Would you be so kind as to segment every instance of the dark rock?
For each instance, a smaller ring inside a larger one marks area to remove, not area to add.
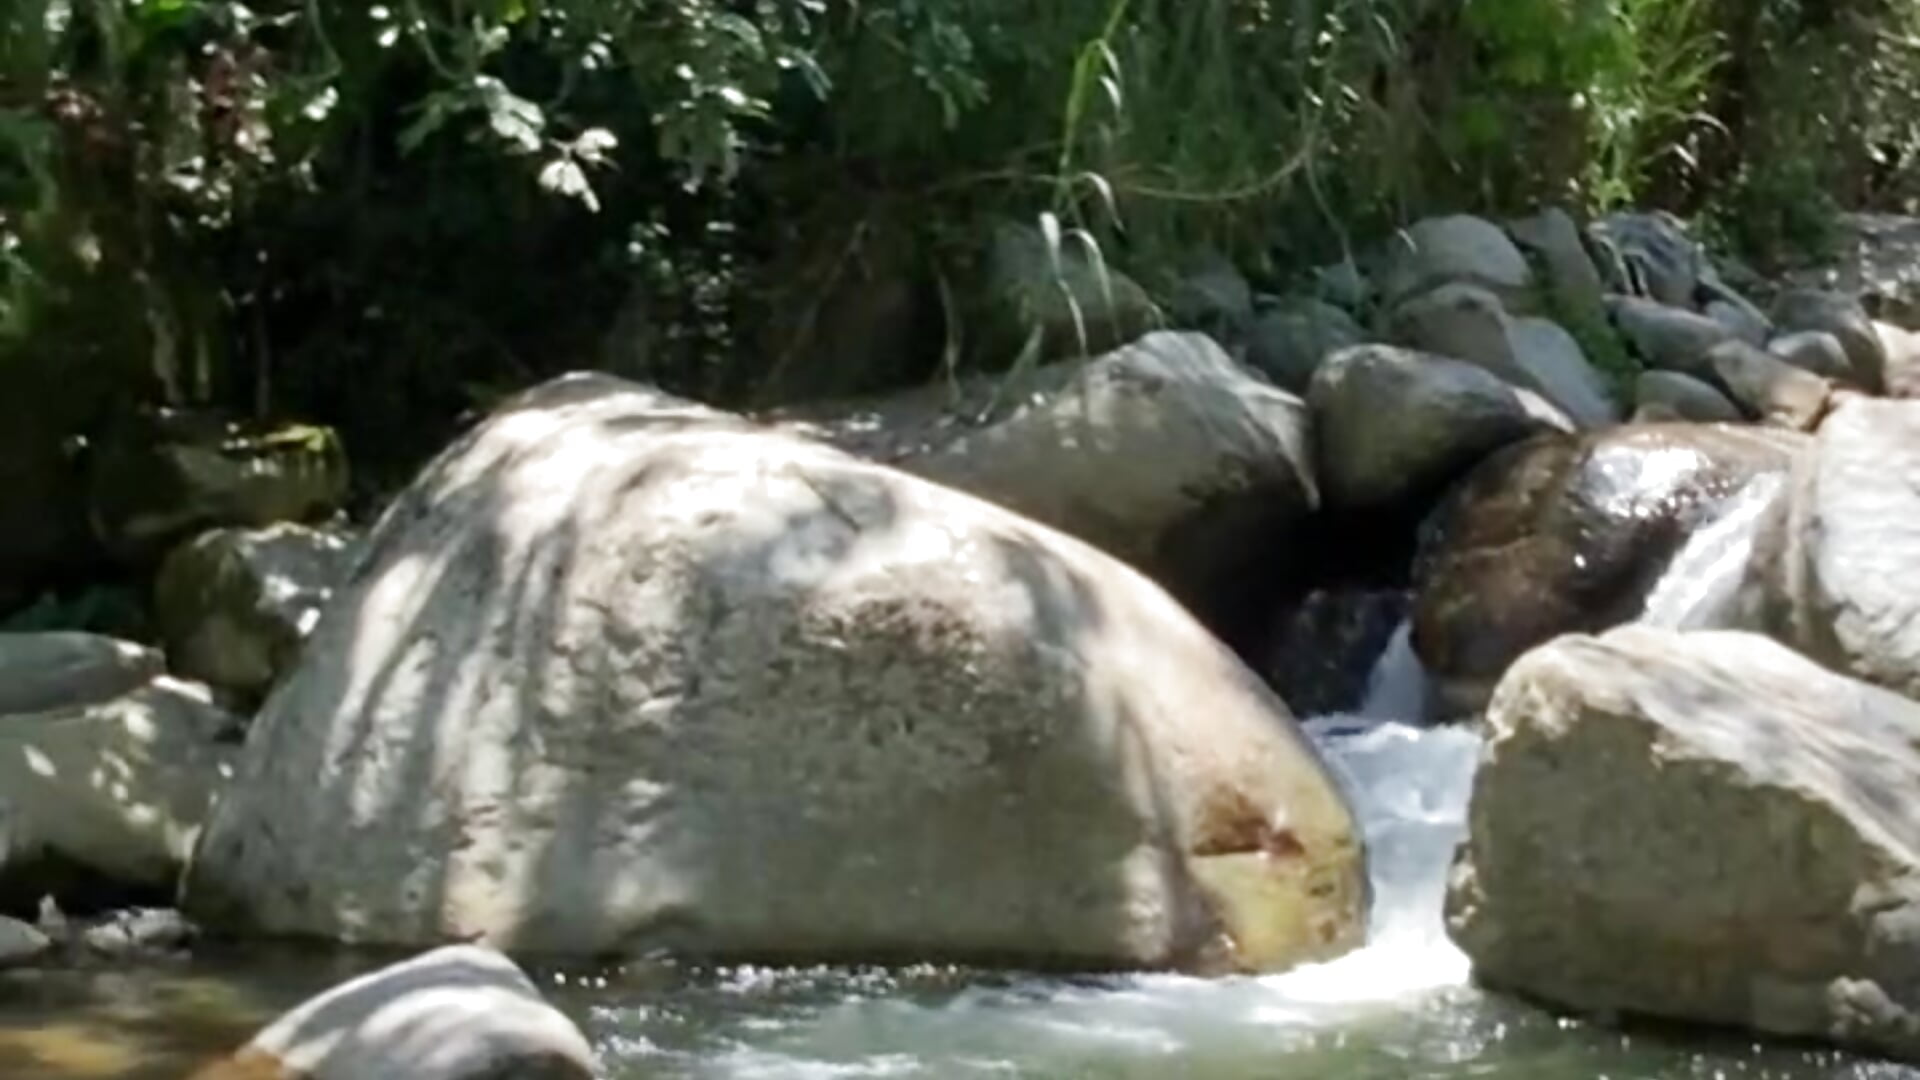
[[[1540,436],[1499,451],[1467,476],[1423,527],[1415,571],[1414,646],[1439,686],[1445,712],[1475,711],[1510,663],[1522,652],[1561,633],[1596,631],[1637,616],[1660,573],[1690,533],[1755,476],[1783,472],[1806,437],[1781,430],[1710,425],[1673,424],[1625,427],[1581,436]]]

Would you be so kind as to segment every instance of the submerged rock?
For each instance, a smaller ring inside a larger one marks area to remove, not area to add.
[[[1909,794],[1920,787],[1920,704],[1828,671],[1759,635],[1722,632],[1681,633],[1628,626],[1598,638],[1567,636],[1527,654],[1502,680],[1488,714],[1491,735],[1473,788],[1468,841],[1460,851],[1448,898],[1448,927],[1483,981],[1578,1010],[1657,1016],[1830,1041],[1920,1061],[1920,864],[1920,807]]]
[[[1261,673],[1302,716],[1317,716],[1354,711],[1363,703],[1373,667],[1406,615],[1410,599],[1404,589],[1354,587],[1313,589],[1278,615],[1262,654]]]
[[[1920,698],[1920,493],[1913,480],[1920,475],[1920,404],[1857,398],[1840,405],[1821,427],[1810,448],[1797,460],[1782,497],[1761,522],[1751,557],[1749,582],[1743,594],[1744,625],[1763,630],[1829,667]]]
[[[1479,367],[1460,361],[1388,346],[1368,345],[1341,351],[1330,358],[1315,376],[1307,397],[1312,410],[1317,468],[1328,504],[1345,508],[1377,508],[1412,497],[1426,497],[1500,447],[1542,431],[1572,427],[1563,417],[1556,426],[1552,408]]]
[[[1477,710],[1508,665],[1526,650],[1562,633],[1599,630],[1635,617],[1667,563],[1692,531],[1755,477],[1784,472],[1805,436],[1780,430],[1717,425],[1661,424],[1618,428],[1579,436],[1540,436],[1496,453],[1467,476],[1424,526],[1415,571],[1414,645],[1437,684],[1449,713]]]
[[[344,533],[283,523],[261,530],[222,529],[205,533],[172,552],[162,564],[155,584],[155,612],[172,670],[248,701],[257,701],[292,663],[353,554],[353,540]]]
[[[211,928],[401,945],[476,938],[532,952],[628,955],[657,945],[701,954],[775,958],[956,958],[1082,968],[1276,969],[1350,949],[1361,934],[1366,885],[1355,824],[1336,784],[1278,699],[1156,585],[1092,547],[963,493],[612,378],[559,378],[517,398],[438,458],[388,511],[296,668],[253,724],[238,775],[203,835],[185,888],[186,910]]]
[[[1022,386],[1005,388],[995,378],[973,382],[954,400],[942,389],[894,398],[867,409],[845,410],[806,430],[851,451],[982,498],[1093,544],[1151,575],[1198,611],[1225,608],[1272,555],[1275,538],[1318,506],[1306,404],[1235,364],[1211,339],[1196,333],[1156,332],[1093,361],[1044,367]],[[973,422],[999,395],[1013,400],[984,423]]]
[[[544,1001],[531,980],[507,958],[490,950],[465,945],[444,947],[347,982],[308,1001],[272,1023],[230,1059],[195,1073],[191,1080],[583,1080],[593,1080],[599,1064],[589,1043],[572,1021]]]

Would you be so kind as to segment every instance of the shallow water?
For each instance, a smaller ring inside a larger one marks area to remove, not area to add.
[[[905,970],[696,968],[660,963],[594,973],[534,972],[551,999],[576,1018],[601,1053],[610,1080],[748,1080],[752,1078],[948,1078],[1297,1080],[1485,1080],[1920,1080],[1920,1070],[1862,1061],[1824,1050],[1762,1045],[1734,1037],[1627,1032],[1564,1019],[1470,988],[1467,961],[1443,934],[1440,900],[1452,851],[1460,836],[1479,742],[1467,729],[1422,730],[1390,719],[1421,707],[1421,675],[1410,650],[1387,650],[1359,716],[1320,718],[1306,724],[1351,793],[1367,833],[1375,893],[1368,947],[1337,960],[1273,977],[1205,980],[1163,975],[1060,978],[926,967]],[[381,961],[374,957],[306,955],[255,948],[238,953],[204,948],[189,964],[127,971],[0,973],[0,1078],[12,1080],[176,1080],[233,1047],[286,1007]]]

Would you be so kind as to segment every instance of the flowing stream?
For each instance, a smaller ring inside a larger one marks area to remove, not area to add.
[[[1920,1070],[1855,1060],[1827,1050],[1758,1045],[1732,1036],[1618,1031],[1560,1018],[1471,988],[1468,962],[1445,936],[1441,912],[1446,872],[1462,826],[1480,739],[1466,728],[1427,729],[1410,724],[1424,700],[1424,680],[1402,628],[1376,665],[1365,704],[1354,714],[1313,719],[1305,724],[1349,789],[1368,836],[1375,897],[1369,945],[1343,958],[1278,976],[1205,980],[1160,974],[1063,978],[927,967],[906,970],[729,968],[717,970],[648,963],[596,974],[535,972],[553,1000],[578,1020],[604,1056],[610,1080],[884,1077],[1257,1080],[1466,1080],[1635,1080],[1765,1078],[1784,1080],[1911,1080]],[[376,961],[348,956],[317,959],[254,949],[243,953],[204,952],[176,968],[0,974],[0,1077],[16,1080],[103,1078],[172,1080],[240,1041],[282,1009]]]

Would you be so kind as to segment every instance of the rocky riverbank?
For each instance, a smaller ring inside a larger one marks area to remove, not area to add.
[[[422,949],[469,940],[535,958],[681,954],[774,961],[954,961],[1025,968],[1276,972],[1339,956],[1365,940],[1368,855],[1345,788],[1294,718],[1355,705],[1362,671],[1404,617],[1433,692],[1413,709],[1429,722],[1485,722],[1490,734],[1449,899],[1454,933],[1486,982],[1572,1009],[1732,1024],[1916,1059],[1910,882],[1920,855],[1911,752],[1920,742],[1919,402],[1905,400],[1920,356],[1885,252],[1860,257],[1846,293],[1795,281],[1740,287],[1667,215],[1622,213],[1584,226],[1553,211],[1507,225],[1460,216],[1412,223],[1339,291],[1266,299],[1212,277],[1168,320],[1137,292],[1074,276],[1042,329],[1042,363],[895,396],[736,415],[586,372],[527,388],[444,451],[363,530],[339,522],[345,462],[331,437],[228,433],[210,443],[175,423],[157,453],[95,459],[90,529],[149,585],[153,647],[68,631],[0,634],[0,914],[0,966],[184,948],[196,933]],[[428,954],[394,979],[489,987],[533,999],[493,953]],[[304,1063],[298,1012],[220,1075],[354,1075]],[[1695,565],[1715,601],[1663,622],[1656,585]],[[1061,339],[1091,324],[1104,351],[1077,358]],[[557,1077],[587,1074],[570,1041],[551,1055]],[[454,1044],[480,1048],[499,1032],[460,1030]],[[478,1075],[480,1051],[438,1075]],[[568,1037],[527,1008],[528,1030]]]

